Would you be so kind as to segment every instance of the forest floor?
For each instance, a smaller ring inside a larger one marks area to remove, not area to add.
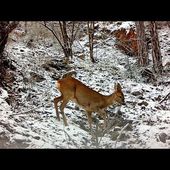
[[[115,47],[115,41],[114,37],[108,34],[104,39],[97,39],[94,51],[94,57],[97,63],[92,63],[89,58],[87,43],[89,41],[87,36],[82,37],[74,47],[75,55],[68,66],[63,61],[64,58],[62,53],[56,50],[55,45],[47,41],[46,44],[33,42],[31,47],[23,42],[12,42],[7,45],[6,49],[13,64],[17,69],[15,82],[11,88],[14,92],[14,100],[11,99],[11,106],[7,101],[9,95],[6,90],[0,88],[0,148],[80,148],[170,148],[170,103],[169,99],[162,101],[170,91],[170,75],[166,71],[161,77],[157,77],[157,81],[146,83],[145,78],[141,76],[140,70],[137,66],[135,57],[130,57],[124,54]],[[65,127],[62,120],[57,121],[53,101],[54,97],[60,95],[55,86],[55,81],[62,75],[71,70],[77,71],[76,78],[80,80],[86,85],[103,94],[107,95],[112,93],[114,89],[114,82],[120,82],[125,98],[126,106],[122,106],[116,115],[116,108],[110,107],[107,110],[109,117],[108,123],[110,127],[104,130],[100,128],[103,121],[95,113],[93,116],[93,134],[91,136],[85,111],[71,102],[68,103],[65,112],[69,126]],[[170,42],[170,31],[167,26],[159,30],[161,50],[163,56],[170,57],[168,53],[170,51],[168,43]],[[114,24],[106,25],[99,23],[99,32],[95,35],[100,37],[102,27],[106,27],[112,31],[118,27]],[[85,58],[78,57],[82,50],[78,45],[82,46],[85,53]],[[127,28],[130,22],[122,22]]]

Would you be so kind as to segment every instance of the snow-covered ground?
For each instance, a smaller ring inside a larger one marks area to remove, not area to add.
[[[80,39],[79,46],[84,47],[85,55],[85,61],[78,57],[74,57],[68,68],[62,64],[63,54],[55,50],[55,45],[47,47],[34,42],[34,47],[28,47],[22,42],[15,42],[8,44],[6,49],[11,59],[17,61],[13,63],[17,68],[16,84],[12,87],[20,96],[20,100],[18,105],[14,101],[10,107],[5,99],[9,96],[6,90],[0,89],[0,148],[170,148],[170,102],[167,100],[161,103],[160,102],[170,90],[170,86],[164,83],[159,82],[170,82],[170,76],[162,76],[156,84],[148,83],[144,83],[143,79],[139,73],[139,68],[135,67],[135,58],[123,54],[114,46],[115,40],[113,36],[109,35],[105,40],[98,40],[94,50],[96,63],[92,64],[87,53],[88,48],[83,45],[87,43],[87,36]],[[56,118],[53,102],[54,97],[60,95],[55,86],[55,79],[69,70],[75,70],[77,74],[76,78],[80,80],[85,84],[105,95],[111,94],[114,88],[114,83],[118,81],[121,85],[125,96],[126,106],[122,106],[119,112],[116,115],[113,107],[108,107],[109,120],[110,124],[113,124],[111,128],[106,131],[102,131],[96,128],[96,123],[99,119],[99,126],[103,120],[98,118],[94,113],[93,130],[93,135],[90,134],[89,127],[85,111],[78,107],[72,102],[68,103],[65,112],[69,126],[65,127],[62,120],[59,122]],[[162,54],[167,56],[166,58],[170,57],[167,52],[169,49],[168,45],[170,38],[170,31],[168,27],[160,30]],[[99,30],[106,27],[112,31],[121,27],[114,24],[106,24],[102,22],[99,25]],[[45,69],[44,64],[56,60],[56,64],[60,67],[49,70]],[[122,26],[128,28],[134,22],[123,22]],[[78,44],[75,44],[74,51],[79,52]],[[42,78],[38,82],[37,74]],[[97,32],[96,35],[100,35],[102,32]],[[134,71],[130,73],[129,69]],[[126,125],[128,128],[123,129]]]

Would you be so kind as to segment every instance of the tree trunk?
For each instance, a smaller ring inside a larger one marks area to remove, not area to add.
[[[69,61],[70,56],[72,59],[72,45],[69,38],[67,34],[67,28],[66,21],[61,22],[63,23],[60,22],[60,28],[62,33],[64,45],[63,43],[63,50],[67,61]]]
[[[89,21],[88,24],[88,28],[89,42],[90,56],[91,61],[94,63],[95,61],[93,55],[93,46],[94,32],[94,21]]]
[[[150,23],[150,30],[151,38],[152,52],[153,64],[153,68],[155,72],[156,73],[157,73],[161,74],[162,72],[163,67],[162,66],[162,58],[160,48],[158,35],[157,30],[157,26],[155,21],[148,22]]]
[[[138,49],[138,62],[140,66],[147,66],[148,64],[148,51],[146,39],[145,33],[145,29],[144,22],[142,21],[136,21],[135,25],[136,24],[137,39]]]
[[[4,77],[6,74],[6,69],[9,68],[9,63],[7,59],[3,54],[5,47],[5,46],[7,42],[9,33],[18,25],[18,22],[11,22],[11,23],[8,21],[0,21],[0,85],[3,86]]]
[[[4,22],[0,22],[0,54],[1,56],[3,52],[6,44],[7,43],[8,35],[7,30],[6,29],[9,23],[9,21],[2,21]]]
[[[2,54],[4,50],[6,43],[7,43],[8,35],[15,27],[16,29],[16,27],[18,24],[18,22],[14,22],[16,21],[10,23],[9,21],[0,21],[0,54]]]

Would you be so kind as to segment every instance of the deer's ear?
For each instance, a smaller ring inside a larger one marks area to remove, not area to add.
[[[115,83],[114,87],[115,91],[121,91],[121,89],[122,89],[120,84],[119,83]]]
[[[114,83],[114,89],[116,92],[117,88],[117,83]]]

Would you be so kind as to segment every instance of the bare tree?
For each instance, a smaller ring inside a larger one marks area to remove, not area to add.
[[[78,29],[79,27],[79,23],[74,21],[72,22],[65,21],[51,22],[47,22],[45,21],[41,24],[44,26],[52,33],[58,42],[62,49],[66,59],[66,62],[68,62],[70,58],[72,58],[73,55],[72,48],[73,43],[77,34]]]
[[[142,21],[137,21],[135,22],[136,26],[137,37],[138,51],[138,62],[140,66],[144,66],[148,65],[148,51],[146,39],[145,33],[145,29],[144,22]]]
[[[94,40],[93,42],[94,36],[94,21],[88,21],[88,29],[89,43],[90,54],[90,58],[93,63],[95,62],[93,55],[93,46]]]
[[[3,86],[3,83],[4,77],[6,74],[6,70],[9,66],[9,63],[5,55],[3,55],[3,54],[5,47],[5,46],[7,42],[9,33],[14,29],[16,28],[19,22],[13,21],[12,22],[8,21],[0,21],[0,85]]]
[[[153,64],[153,68],[155,72],[161,74],[162,72],[163,67],[162,64],[162,58],[160,48],[158,35],[157,30],[157,25],[155,21],[151,21],[149,22],[150,28],[151,42],[152,48],[152,52]]]
[[[18,24],[18,22],[14,21],[13,22],[7,21],[1,21],[0,24],[0,54],[1,56],[3,52],[6,44],[7,42],[8,36],[11,31],[15,28],[16,28],[16,27]]]

